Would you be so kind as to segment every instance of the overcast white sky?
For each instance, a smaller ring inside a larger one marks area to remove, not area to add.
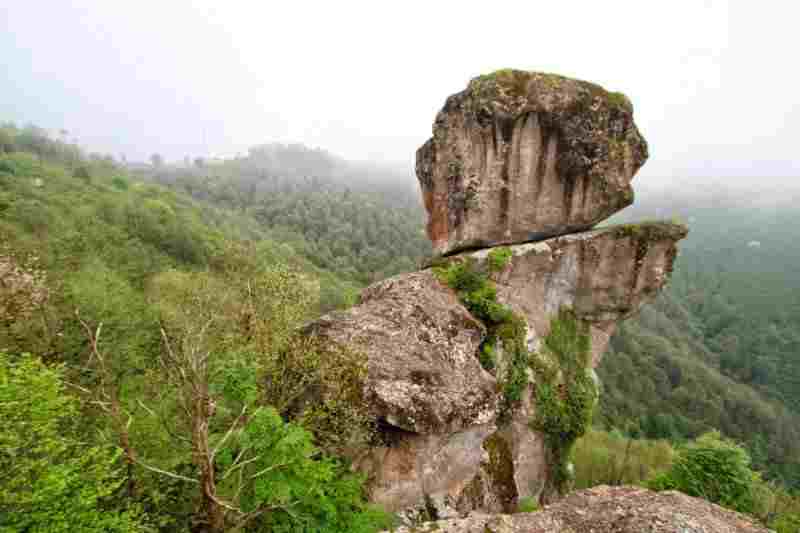
[[[170,159],[210,153],[232,153],[266,141],[297,141],[330,150],[347,158],[410,162],[417,147],[430,135],[432,120],[448,95],[462,89],[473,75],[507,67],[554,72],[586,79],[628,94],[634,102],[637,122],[651,145],[651,160],[639,175],[652,178],[703,177],[800,177],[800,125],[798,43],[799,3],[785,0],[679,1],[418,1],[403,2],[176,0],[0,0],[0,120],[31,122],[46,128],[66,128],[91,149],[142,160],[156,150]]]

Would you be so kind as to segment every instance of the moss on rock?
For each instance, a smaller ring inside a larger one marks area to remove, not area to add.
[[[591,346],[588,326],[577,318],[571,310],[563,308],[551,322],[550,333],[544,338],[544,348],[556,363],[556,367],[542,364],[537,358],[532,361],[536,382],[535,392],[536,414],[531,423],[533,428],[545,434],[551,458],[552,483],[558,492],[563,492],[570,478],[568,467],[570,452],[576,440],[585,433],[590,424],[597,397],[596,384],[587,371]]]
[[[488,371],[494,370],[497,345],[510,355],[509,365],[502,378],[501,385],[505,402],[503,411],[507,412],[511,406],[519,401],[528,383],[528,375],[527,371],[529,356],[525,343],[526,324],[524,319],[508,307],[498,302],[495,284],[489,277],[498,268],[503,269],[511,259],[510,249],[505,249],[509,252],[501,251],[487,261],[484,269],[474,258],[454,258],[442,265],[432,268],[440,282],[456,291],[460,300],[471,314],[485,325],[488,331],[488,335],[481,347],[478,357],[484,369]]]

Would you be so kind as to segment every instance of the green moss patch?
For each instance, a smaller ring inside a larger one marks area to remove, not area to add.
[[[469,95],[483,105],[492,101],[527,100],[538,97],[543,93],[551,93],[562,91],[571,93],[586,105],[590,105],[597,99],[605,103],[608,108],[614,108],[632,112],[632,104],[626,95],[620,92],[608,91],[596,84],[563,76],[557,74],[505,68],[473,78],[470,82],[468,88]]]
[[[626,237],[638,240],[650,242],[665,240],[670,240],[675,241],[685,237],[688,232],[687,226],[679,222],[655,221],[647,221],[642,223],[630,224],[624,224],[612,227],[616,236],[624,238]]]
[[[492,248],[488,255],[488,263],[490,272],[495,273],[504,270],[509,263],[513,255],[511,248],[506,246]]]

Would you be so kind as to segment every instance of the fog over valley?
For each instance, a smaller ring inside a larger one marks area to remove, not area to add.
[[[716,177],[734,180],[795,178],[799,173],[795,141],[800,135],[800,109],[797,102],[798,74],[793,68],[794,28],[800,9],[788,2],[679,1],[666,4],[627,2],[613,6],[581,2],[560,2],[543,8],[536,4],[502,3],[495,7],[473,2],[408,2],[396,5],[310,2],[271,3],[188,1],[120,3],[91,0],[52,2],[36,0],[0,5],[0,47],[5,61],[0,80],[0,117],[54,129],[65,128],[88,149],[144,162],[155,151],[176,162],[187,156],[231,155],[263,142],[296,142],[325,149],[348,159],[398,162],[410,170],[415,149],[430,135],[431,119],[445,99],[476,75],[507,67],[552,72],[585,79],[631,96],[638,124],[651,145],[651,158],[637,178],[642,181]]]

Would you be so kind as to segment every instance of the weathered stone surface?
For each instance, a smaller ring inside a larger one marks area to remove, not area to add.
[[[369,476],[370,497],[388,509],[444,518],[462,515],[474,509],[492,512],[512,512],[521,497],[548,501],[554,492],[545,437],[530,425],[536,411],[533,380],[519,404],[502,420],[498,419],[504,361],[501,350],[495,377],[479,365],[479,347],[487,331],[462,305],[453,290],[441,284],[431,269],[384,280],[365,289],[359,306],[323,317],[308,329],[324,339],[363,350],[368,358],[367,396],[383,437],[383,444],[356,454],[354,465]],[[528,350],[535,355],[561,307],[572,308],[577,318],[589,324],[592,335],[592,364],[597,364],[617,321],[629,316],[661,289],[671,271],[676,242],[687,233],[684,227],[663,222],[605,228],[533,243],[510,246],[511,256],[505,267],[491,274],[497,288],[497,299],[526,320]],[[448,261],[472,260],[479,269],[490,253],[483,250],[456,255]]]
[[[684,225],[662,222],[614,226],[555,238],[544,241],[510,246],[513,255],[507,266],[494,276],[498,290],[497,299],[525,317],[528,325],[528,348],[533,352],[537,351],[542,338],[548,335],[552,319],[563,306],[572,309],[577,317],[590,325],[593,367],[597,365],[618,322],[632,316],[645,302],[652,301],[667,281],[677,252],[676,242],[688,234]],[[480,263],[486,260],[491,249],[462,253],[454,258],[473,258]]]
[[[470,498],[471,492],[468,486],[479,473],[481,464],[489,458],[482,446],[484,442],[496,429],[493,424],[486,424],[449,434],[425,435],[392,432],[385,445],[372,448],[360,456],[355,463],[356,467],[370,476],[370,499],[393,511],[402,511],[412,521],[421,514],[427,517],[445,518],[460,516],[473,509],[479,508],[501,512],[507,509],[492,499],[497,499],[491,490],[484,491],[474,498]]]
[[[450,533],[701,533],[768,533],[768,529],[756,524],[749,518],[698,498],[690,497],[675,491],[657,493],[638,487],[615,487],[601,486],[586,490],[574,492],[561,501],[537,512],[508,515],[475,514],[465,518],[426,523],[412,527],[403,527],[393,530],[397,533],[425,532]]]
[[[376,283],[363,291],[360,304],[346,311],[324,316],[308,328],[309,332],[325,339],[362,350],[368,356],[368,374],[366,396],[376,417],[397,428],[419,434],[450,434],[466,428],[491,423],[496,415],[496,380],[482,369],[475,355],[486,329],[469,314],[450,290],[442,286],[429,271],[398,276]]]
[[[647,159],[648,146],[634,124],[632,104],[623,94],[608,92],[597,85],[556,75],[512,70],[504,70],[473,79],[465,90],[448,98],[433,126],[433,137],[418,150],[416,169],[429,217],[427,230],[436,252],[445,254],[464,249],[530,241],[587,229],[633,202],[630,180]]]
[[[590,367],[598,365],[618,322],[631,316],[645,303],[652,301],[668,280],[676,253],[676,242],[686,236],[688,229],[678,224],[652,222],[635,225],[622,225],[559,237],[540,242],[509,246],[512,256],[505,267],[492,275],[497,287],[497,299],[524,318],[527,323],[527,348],[534,357],[542,356],[541,343],[550,332],[552,322],[562,307],[572,309],[578,319],[587,324],[591,338]],[[510,450],[511,471],[508,477],[517,501],[526,498],[548,502],[557,496],[544,435],[530,427],[536,412],[534,401],[536,382],[532,373],[530,383],[520,403],[500,427],[496,435]],[[488,260],[490,249],[456,255],[451,260],[473,260],[480,265]],[[497,376],[500,383],[508,363],[503,351],[498,349]]]

